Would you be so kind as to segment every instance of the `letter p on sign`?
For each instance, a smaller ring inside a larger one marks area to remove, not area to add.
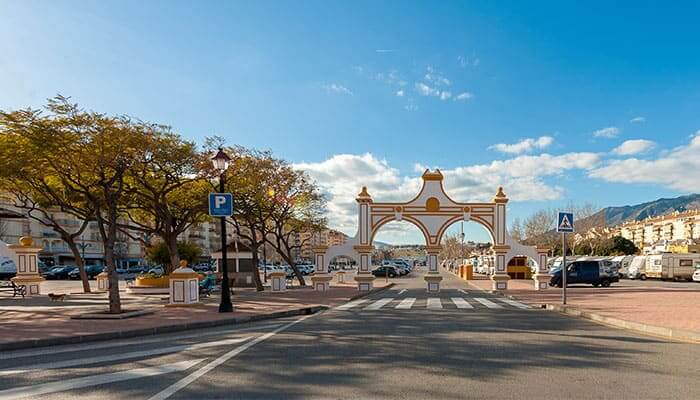
[[[233,199],[231,193],[209,193],[209,215],[216,217],[222,217],[231,216],[233,213]]]

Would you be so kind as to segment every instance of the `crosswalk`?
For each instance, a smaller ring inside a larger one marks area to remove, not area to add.
[[[529,309],[532,307],[511,299],[501,298],[495,298],[473,297],[468,298],[460,297],[451,297],[444,299],[437,297],[430,297],[420,300],[414,297],[408,297],[400,299],[393,297],[385,297],[378,299],[362,299],[351,301],[342,305],[335,307],[336,310],[345,311],[351,310],[374,311],[385,309],[407,310],[418,309],[438,310],[445,309],[473,310],[484,309],[506,309],[510,308],[523,309]]]

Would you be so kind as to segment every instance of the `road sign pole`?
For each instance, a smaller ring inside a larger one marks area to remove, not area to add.
[[[562,277],[562,304],[565,305],[567,304],[567,279],[568,271],[566,263],[567,244],[566,241],[566,233],[562,231],[562,271],[561,269]]]

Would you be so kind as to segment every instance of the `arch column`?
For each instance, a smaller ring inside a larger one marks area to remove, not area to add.
[[[492,283],[492,290],[496,291],[507,290],[508,282],[510,278],[507,272],[507,255],[511,247],[507,245],[494,245],[493,248],[495,255],[495,264],[494,273],[491,277]]]
[[[372,263],[371,254],[375,246],[369,245],[358,245],[354,247],[358,254],[358,265],[357,274],[354,279],[357,283],[359,292],[364,292],[372,290],[375,278],[370,271]]]
[[[436,293],[440,291],[440,283],[443,278],[440,274],[438,268],[438,255],[442,248],[442,246],[438,244],[439,245],[430,245],[426,246],[427,260],[428,271],[424,278],[426,282],[427,292],[430,293]]]
[[[495,255],[495,265],[494,273],[491,277],[492,283],[492,290],[500,291],[501,290],[507,290],[508,282],[510,278],[507,273],[507,254],[511,247],[506,242],[506,206],[508,199],[504,192],[502,187],[499,187],[493,201],[496,205],[494,219],[494,238],[495,242],[493,248]]]
[[[538,261],[537,259],[538,267],[537,272],[533,277],[535,288],[535,290],[544,290],[548,288],[548,284],[551,276],[548,272],[547,265],[547,255],[550,249],[542,247],[537,247]]]
[[[315,261],[315,271],[311,278],[315,290],[320,291],[325,291],[329,290],[332,277],[328,272],[327,267],[326,252],[329,246],[321,245],[317,245],[312,248],[314,253]]]

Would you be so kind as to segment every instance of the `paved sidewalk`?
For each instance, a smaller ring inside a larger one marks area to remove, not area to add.
[[[132,331],[226,320],[236,321],[249,317],[256,318],[260,316],[288,311],[321,306],[331,307],[346,302],[359,293],[355,286],[333,286],[329,292],[318,292],[309,287],[289,290],[283,293],[266,291],[258,292],[252,289],[237,289],[232,299],[234,306],[234,313],[218,314],[219,293],[214,293],[211,297],[203,299],[202,305],[194,307],[165,307],[168,301],[166,295],[139,296],[121,292],[123,309],[128,310],[146,309],[155,310],[152,314],[120,320],[82,320],[70,318],[80,314],[104,311],[107,307],[107,293],[75,294],[69,295],[64,302],[52,302],[45,296],[23,300],[4,297],[0,298],[0,348],[19,341],[31,341],[70,337],[76,337]],[[384,287],[384,282],[376,282],[375,288]]]
[[[700,284],[698,289],[686,288],[675,288],[620,286],[613,285],[608,288],[595,288],[591,286],[576,286],[567,288],[567,304],[580,310],[626,321],[681,330],[700,332]],[[549,304],[561,304],[561,289],[551,287],[543,291],[535,291],[533,282],[529,280],[509,280],[509,288],[505,294],[534,305]],[[470,280],[469,284],[484,290],[491,290],[491,284],[489,280]]]

